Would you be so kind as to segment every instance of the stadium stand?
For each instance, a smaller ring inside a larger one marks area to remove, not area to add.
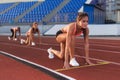
[[[56,16],[52,18],[50,22],[56,22],[54,21],[61,22],[71,22],[75,21],[75,19],[77,15],[78,11],[82,6],[82,4],[83,6],[86,0],[71,0],[68,4],[64,6],[61,10],[57,12]],[[57,20],[56,18],[57,16]],[[58,17],[59,17],[59,18],[58,19]]]
[[[48,14],[56,7],[64,0],[47,0],[45,1],[32,10],[30,11],[32,12],[30,12],[23,17],[22,19],[26,22],[28,23],[31,22],[29,23],[36,21],[36,22],[40,22],[43,18],[44,17]],[[28,19],[28,22],[27,21]]]
[[[14,4],[12,3],[3,3],[5,4],[0,4],[0,7],[3,7],[1,8],[0,9],[0,13],[1,12],[12,5]]]
[[[98,0],[95,2],[94,0],[68,0],[70,1],[63,6],[62,6],[61,3],[65,3],[65,1],[63,0],[44,0],[46,1],[37,2],[39,1],[23,2],[16,2],[12,3],[0,4],[0,6],[4,7],[1,9],[0,10],[1,11],[0,18],[0,24],[26,24],[31,23],[35,21],[39,23],[43,23],[47,24],[46,23],[44,20],[44,18],[46,18],[46,20],[48,16],[50,19],[46,22],[50,23],[67,23],[75,21],[76,19],[77,14],[80,9],[83,8],[83,11],[88,13],[90,17],[90,22],[89,22],[90,24],[97,23],[97,24],[104,23],[105,16],[103,15],[105,14],[104,10],[99,7],[94,6],[98,3]],[[57,11],[57,13],[54,13],[56,15],[52,15],[49,17],[49,14],[54,14],[52,13],[55,12],[57,8],[58,9],[57,7],[59,7],[61,6],[63,7],[59,8],[61,9]],[[8,8],[13,5],[13,4],[15,5],[11,8]],[[1,13],[4,12],[4,11],[6,10],[6,12],[5,13]],[[86,4],[86,2],[87,2],[89,1],[89,3]]]

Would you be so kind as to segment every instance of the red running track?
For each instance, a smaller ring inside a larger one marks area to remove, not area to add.
[[[33,68],[29,66],[26,66],[26,65],[15,60],[11,58],[5,57],[7,56],[0,55],[0,80],[44,80],[47,76],[48,80],[56,80],[56,79],[44,73],[43,72]]]
[[[56,57],[54,58],[56,59],[49,60],[48,57],[47,49],[52,46],[54,48],[59,50],[59,46],[56,42],[54,37],[42,37],[42,44],[38,44],[34,47],[28,47],[25,45],[20,45],[18,40],[17,42],[14,41],[9,41],[6,36],[1,36],[0,39],[0,50],[11,54],[28,60],[46,67],[52,69],[53,71],[57,71],[61,73],[71,77],[78,80],[120,80],[120,51],[119,47],[120,45],[119,40],[112,40],[94,39],[90,39],[90,53],[91,61],[95,63],[102,61],[107,62],[109,63],[105,64],[100,64],[91,66],[85,65],[84,57],[84,53],[83,40],[80,38],[79,37],[76,41],[76,51],[75,56],[77,60],[81,65],[80,67],[66,70],[64,69],[62,69],[63,64],[63,60],[61,60]],[[37,70],[39,74],[46,75],[46,77],[41,77],[45,80],[53,80],[55,79],[54,76],[51,76],[46,73],[32,67],[28,65],[22,63],[18,61],[14,60],[16,63],[26,66],[24,67],[29,67],[31,72],[32,71]],[[7,69],[11,71],[10,72],[18,70],[16,68],[12,67]],[[21,80],[21,78],[20,76],[16,74],[17,78]],[[25,76],[29,78],[32,77],[32,73],[31,75]],[[36,72],[35,76],[40,77],[40,75],[36,75],[38,74]],[[15,66],[14,62],[10,64],[13,66]],[[27,70],[27,69],[23,67],[21,70]],[[7,60],[9,61],[5,55],[6,60],[3,60],[7,62]],[[2,70],[4,71],[7,68],[3,68]],[[33,80],[31,79],[27,79],[26,77],[26,80]],[[3,73],[4,77],[5,76],[7,75]],[[3,61],[2,65],[5,63]],[[37,39],[34,41],[37,42]],[[2,78],[1,76],[0,74],[0,78]],[[8,79],[10,79],[9,76]],[[42,79],[40,78],[39,78],[40,80]],[[12,78],[11,80],[13,80]],[[22,80],[24,80],[23,78]],[[1,69],[1,66],[0,68]],[[22,74],[21,75],[22,77]],[[50,79],[51,78],[53,79]]]

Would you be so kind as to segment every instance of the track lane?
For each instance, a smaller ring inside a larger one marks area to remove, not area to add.
[[[120,75],[119,70],[119,65],[110,64],[108,65],[104,65],[103,69],[102,67],[101,69],[100,66],[93,66],[92,68],[90,67],[78,69],[68,70],[70,71],[66,71],[60,72],[66,74],[70,76],[72,76],[77,79],[79,80],[80,79],[86,80],[90,79],[94,80],[98,79],[96,80],[103,80],[101,79],[105,80],[103,79],[108,80],[119,80],[119,73]],[[32,48],[35,48],[33,49],[34,51],[35,53],[34,54],[32,53],[29,54],[30,55],[32,54],[32,57],[30,57],[28,58],[33,61],[39,62],[38,60],[38,59],[36,59],[37,58],[38,58],[37,56],[42,56],[43,57],[42,55],[38,55],[36,54],[41,54],[42,52],[42,54],[47,56],[46,51],[47,48],[51,46],[52,45],[49,45],[46,47],[43,45],[41,45],[42,48],[44,48],[44,50],[40,49],[40,46],[34,47],[30,48],[28,49],[31,50],[32,50]],[[56,68],[58,68],[58,69],[62,67],[63,61],[62,61],[57,58],[55,58],[55,60],[48,62],[49,63],[52,65],[53,64],[58,64],[59,62],[60,61],[61,66]],[[102,55],[98,55],[97,54],[97,50],[94,55],[95,56],[96,54],[98,57],[98,59],[102,59],[104,56],[102,56],[106,53],[101,54],[101,52],[98,53]],[[79,49],[81,48],[78,48],[78,52],[80,52],[80,53],[78,54],[82,56],[82,54],[79,54],[82,53],[83,53],[83,48]],[[51,40],[53,39],[51,38],[48,40],[51,41],[50,43],[56,43],[56,42],[52,42],[55,40]],[[82,60],[77,57],[77,59],[80,63],[83,62]],[[11,44],[15,45],[14,44],[18,45],[19,44],[14,42]],[[103,75],[102,76],[98,74],[103,74],[103,70],[104,71],[105,71],[104,75]],[[110,72],[109,70],[113,70],[111,72],[113,73],[107,73]],[[34,58],[35,59],[30,59],[33,57],[37,57],[36,58]],[[111,76],[113,76],[113,79],[110,79]],[[40,58],[42,59],[39,59],[40,61],[41,60],[44,59],[40,57]],[[89,71],[91,70],[91,71],[93,70],[90,75],[90,72]],[[24,45],[20,45],[20,46],[24,46],[25,49],[25,46]],[[107,53],[105,56],[107,56],[109,54]],[[13,54],[15,54],[17,53],[14,51],[11,51],[16,53]],[[39,51],[41,53],[36,53]],[[80,75],[75,75],[75,74],[79,74]],[[56,49],[56,44],[55,46],[53,45],[55,47]],[[115,54],[113,53],[115,52],[111,53],[111,54]],[[45,64],[41,62],[39,63],[42,64],[40,63]],[[57,50],[59,47],[58,45]],[[52,66],[47,65],[50,67]],[[108,69],[108,70],[107,72],[106,69]],[[12,49],[15,50],[15,48]],[[23,56],[22,53],[21,56]],[[46,44],[49,44],[49,42],[48,43]],[[82,74],[83,71],[83,76]],[[80,46],[79,44],[78,46]],[[35,56],[33,55],[35,55],[37,55]],[[117,61],[116,59],[115,61]],[[58,66],[60,65],[56,65]],[[91,51],[90,52],[91,54]],[[20,54],[19,55],[20,57]],[[99,57],[100,56],[102,57]],[[106,61],[106,58],[105,59]],[[56,63],[55,61],[56,60]],[[96,72],[97,71],[99,72]],[[86,76],[88,77],[85,77]]]
[[[0,54],[0,80],[45,80],[47,78],[49,80],[56,80],[56,79],[40,71],[38,71],[38,70],[25,65],[25,64],[19,62],[13,59]]]

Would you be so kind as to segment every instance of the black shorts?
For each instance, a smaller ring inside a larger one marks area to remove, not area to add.
[[[9,30],[13,33],[14,33],[14,30],[12,29]]]
[[[12,29],[9,30],[13,33],[12,34],[10,37],[12,38],[14,35],[14,30]]]
[[[56,32],[56,38],[58,35],[64,33],[60,30]]]

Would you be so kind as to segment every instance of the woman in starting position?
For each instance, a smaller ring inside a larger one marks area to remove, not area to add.
[[[19,37],[18,37],[20,40],[21,36],[21,32],[20,27],[13,27],[9,30],[12,32],[12,35],[9,37],[8,38],[10,41],[11,39],[16,41],[17,39],[17,31],[19,33]]]
[[[65,59],[63,68],[69,68],[71,64],[71,66],[79,66],[79,64],[76,60],[74,55],[75,53],[75,37],[81,35],[83,32],[84,37],[85,53],[86,58],[85,59],[88,64],[92,64],[90,60],[89,59],[89,43],[88,38],[89,30],[87,26],[88,24],[88,14],[83,12],[82,12],[78,13],[78,14],[76,22],[73,22],[64,27],[56,33],[56,40],[59,44],[60,42],[60,51],[58,51],[54,49],[50,48],[47,50],[49,54],[49,56],[47,56],[51,59],[54,58],[54,54],[55,55],[61,59],[64,57]],[[70,63],[69,60],[69,54],[70,56]]]
[[[39,42],[41,42],[40,37],[40,32],[38,28],[38,24],[39,23],[35,22],[31,25],[33,26],[28,30],[26,34],[27,38],[26,40],[22,39],[21,40],[21,44],[23,44],[23,43],[28,45],[29,46],[30,45],[35,46],[34,37],[35,37],[34,34],[37,33],[38,34]]]

